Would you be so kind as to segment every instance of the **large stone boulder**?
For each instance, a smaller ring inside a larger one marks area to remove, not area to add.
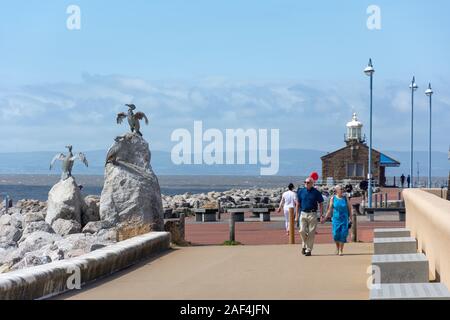
[[[84,198],[85,203],[86,207],[82,215],[82,226],[84,226],[90,222],[95,221],[99,221],[100,219],[99,211],[100,197],[98,196],[93,195],[89,195]]]
[[[99,248],[113,243],[113,241],[101,240],[97,237],[93,235],[84,233],[77,234],[72,234],[54,243],[63,254],[65,258],[71,258],[79,256],[90,252],[95,250]]]
[[[58,234],[62,236],[66,236],[70,234],[73,234],[80,233],[81,229],[81,225],[78,221],[72,220],[58,219],[53,223],[52,227],[54,231]]]
[[[16,228],[22,228],[23,219],[20,214],[15,214],[11,215],[7,214],[5,214],[0,217],[0,226],[12,226]]]
[[[25,228],[24,228],[22,237],[21,241],[29,235],[37,231],[41,231],[49,233],[54,233],[53,229],[52,228],[48,223],[43,220],[39,221],[35,221],[31,222],[25,224]]]
[[[5,214],[0,217],[0,248],[7,249],[17,246],[17,241],[22,237],[22,231],[21,227],[23,223],[15,217],[8,214]]]
[[[79,188],[74,178],[70,177],[65,180],[62,180],[53,186],[49,193],[48,201],[48,205],[46,217],[46,222],[51,225],[58,219],[74,220],[81,223],[82,212],[85,207],[84,199],[83,199]]]
[[[108,152],[108,157],[111,162],[106,165],[105,172],[105,179],[100,201],[100,219],[112,221],[117,224],[117,228],[119,241],[152,231],[163,231],[164,226],[163,215],[163,211],[160,188],[158,180],[151,167],[150,162],[151,156],[148,144],[143,138],[136,134],[128,133],[121,137],[116,138],[114,143]]]
[[[0,248],[7,249],[7,248],[16,246],[17,241],[21,238],[22,234],[21,230],[11,225],[2,225],[4,226],[0,226]]]
[[[23,255],[26,253],[38,250],[47,245],[50,245],[62,239],[62,237],[54,233],[50,233],[42,231],[36,231],[28,236],[24,241],[19,244],[19,249],[18,251],[19,255]]]
[[[89,233],[93,234],[97,233],[102,230],[107,229],[113,228],[114,226],[110,221],[106,220],[101,220],[103,221],[92,221],[87,224],[83,228],[82,232],[85,233]]]

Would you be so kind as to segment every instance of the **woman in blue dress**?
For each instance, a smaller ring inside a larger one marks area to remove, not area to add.
[[[332,230],[333,238],[336,244],[336,254],[343,255],[344,244],[347,242],[349,221],[351,221],[352,217],[352,212],[350,203],[346,196],[343,193],[343,188],[337,185],[335,189],[336,193],[330,200],[330,201],[325,219],[322,221],[325,222],[330,216],[331,210],[333,210],[332,221]]]

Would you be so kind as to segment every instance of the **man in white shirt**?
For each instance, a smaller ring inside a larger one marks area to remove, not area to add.
[[[289,235],[289,212],[291,208],[292,213],[297,204],[297,196],[296,192],[293,191],[294,187],[294,186],[291,182],[288,187],[289,190],[283,193],[281,201],[278,210],[279,212],[283,208],[285,219],[285,226],[287,234]]]

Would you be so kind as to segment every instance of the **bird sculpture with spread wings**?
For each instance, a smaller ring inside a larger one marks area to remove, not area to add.
[[[50,170],[52,169],[56,161],[58,160],[62,161],[62,173],[61,178],[62,180],[66,180],[67,178],[72,176],[72,171],[73,165],[75,160],[79,159],[81,161],[88,167],[88,162],[84,153],[79,153],[75,156],[72,152],[72,145],[65,146],[67,147],[69,151],[67,155],[65,155],[62,153],[55,155],[55,156],[52,160],[50,166]]]
[[[121,124],[123,120],[127,117],[131,132],[135,132],[141,136],[143,135],[140,131],[140,120],[144,119],[146,124],[148,125],[148,119],[144,113],[142,112],[138,112],[134,113],[135,108],[137,107],[133,104],[125,104],[128,108],[128,113],[126,113],[122,112],[117,115],[117,124]]]

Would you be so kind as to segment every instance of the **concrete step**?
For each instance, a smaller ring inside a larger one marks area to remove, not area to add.
[[[377,255],[372,256],[372,266],[379,266],[380,276],[380,281],[382,284],[391,283],[424,283],[429,282],[429,266],[428,261],[425,255],[421,253],[417,253],[413,254],[399,254]]]
[[[374,229],[374,238],[383,238],[402,237],[411,237],[410,232],[408,229],[402,228],[376,228],[378,229]]]
[[[398,254],[417,253],[417,246],[416,239],[409,237],[395,237],[391,238],[373,238],[374,250],[374,255],[385,254]]]
[[[370,300],[443,300],[450,300],[450,292],[443,283],[413,283],[411,284],[380,284],[377,289],[375,285],[370,291]]]

